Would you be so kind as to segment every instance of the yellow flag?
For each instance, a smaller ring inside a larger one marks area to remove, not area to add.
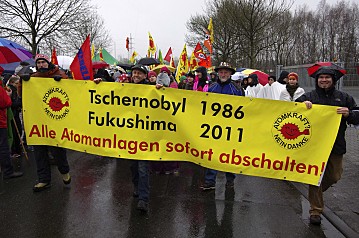
[[[179,81],[179,78],[183,75],[187,73],[189,69],[188,64],[188,59],[186,47],[186,44],[185,44],[181,54],[179,60],[176,72],[176,80]]]
[[[134,63],[135,59],[138,54],[136,51],[133,51],[132,55],[130,59],[130,62],[133,63]]]
[[[156,47],[153,39],[150,33],[151,32],[148,32],[149,36],[149,45],[148,50],[153,56],[156,52]]]
[[[208,32],[210,37],[209,39],[212,44],[213,44],[214,40],[214,38],[213,33],[214,35],[213,31],[213,27],[212,18],[210,18],[210,20],[207,30],[208,28]]]
[[[192,69],[190,70],[194,70],[198,67],[198,63],[195,56],[194,52],[193,51],[189,62],[189,67]]]
[[[100,61],[104,61],[103,54],[102,53],[102,49],[100,46],[99,51],[99,57]]]
[[[91,58],[92,60],[95,56],[95,46],[96,45],[92,44],[91,49]]]
[[[212,18],[210,18],[210,21],[205,34],[204,46],[209,50],[210,54],[212,54],[213,50],[212,46],[213,44],[214,39],[213,32],[213,27]]]

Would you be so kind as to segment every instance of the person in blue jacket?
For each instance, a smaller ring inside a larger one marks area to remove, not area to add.
[[[208,92],[238,96],[245,96],[244,90],[239,85],[234,83],[231,79],[231,75],[235,73],[235,69],[231,67],[227,62],[221,62],[219,66],[214,69],[218,74],[218,80],[209,87]],[[206,191],[215,189],[216,181],[216,176],[218,171],[211,169],[206,169],[205,176],[205,182],[201,187],[203,191]],[[227,178],[226,187],[228,188],[233,188],[234,184],[235,174],[226,172],[226,180]]]

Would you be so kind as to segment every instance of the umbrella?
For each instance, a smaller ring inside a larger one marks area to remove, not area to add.
[[[157,73],[158,74],[159,74],[162,67],[167,67],[172,73],[175,72],[176,69],[174,67],[167,65],[161,64],[163,65],[159,65],[151,69],[153,71]]]
[[[58,64],[61,68],[65,69],[69,69],[69,68],[71,64],[74,59],[74,58],[69,56],[65,56],[59,55],[58,57],[57,55]]]
[[[266,85],[268,83],[268,79],[269,75],[263,72],[256,69],[241,68],[239,72],[241,73],[246,77],[247,77],[252,74],[256,74],[258,78],[259,83],[263,85]]]
[[[0,64],[0,66],[4,69],[4,73],[9,73],[13,74],[17,66],[19,66],[20,62],[12,62],[14,63]],[[34,67],[35,67],[35,60],[33,58],[29,58],[29,59],[23,61],[29,63],[29,66]]]
[[[109,66],[109,64],[103,61],[96,61],[92,62],[92,68],[95,69],[105,68]]]
[[[0,38],[0,64],[5,64],[10,63],[23,61],[28,59],[32,57],[32,54],[23,47],[20,45],[16,43],[6,39],[2,38]]]
[[[118,63],[117,66],[119,66],[125,70],[131,70],[134,65],[132,64]]]
[[[334,63],[330,62],[318,62],[308,68],[307,71],[309,76],[314,78],[316,77],[316,73],[320,68],[324,66],[329,68],[335,70],[337,79],[341,78],[345,73],[346,75],[346,70],[341,67],[338,65]]]
[[[149,57],[145,57],[147,58],[141,58],[138,62],[138,64],[145,65],[149,65],[160,64],[160,63],[157,59]]]

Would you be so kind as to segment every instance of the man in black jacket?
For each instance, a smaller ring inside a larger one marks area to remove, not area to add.
[[[335,83],[339,80],[338,71],[330,67],[321,67],[314,76],[316,80],[316,88],[312,91],[304,94],[295,101],[300,102],[304,102],[308,109],[312,108],[312,104],[316,104],[337,106],[337,113],[342,115],[341,122],[338,131],[336,139],[327,163],[325,172],[323,176],[320,187],[309,185],[309,200],[311,208],[310,209],[310,223],[316,225],[321,225],[321,218],[320,216],[324,208],[323,193],[325,191],[339,180],[342,174],[343,168],[342,164],[343,156],[346,152],[345,132],[347,127],[347,123],[356,125],[359,124],[359,112],[352,109],[357,106],[353,98],[353,97],[344,92],[335,89]]]

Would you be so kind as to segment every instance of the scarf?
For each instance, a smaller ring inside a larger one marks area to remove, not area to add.
[[[286,90],[287,90],[291,98],[292,100],[294,95],[294,94],[299,86],[298,84],[294,85],[291,85],[287,84],[286,86]]]

